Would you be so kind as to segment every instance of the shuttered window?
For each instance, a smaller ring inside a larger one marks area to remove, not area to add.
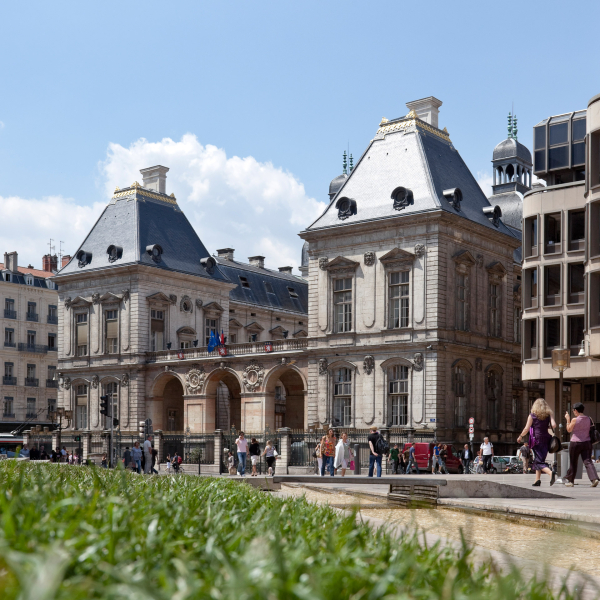
[[[77,314],[76,316],[77,356],[83,356],[87,355],[88,335],[87,314]]]
[[[106,349],[108,353],[118,353],[118,310],[110,310],[106,312]]]

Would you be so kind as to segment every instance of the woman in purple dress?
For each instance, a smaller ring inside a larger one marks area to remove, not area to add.
[[[534,457],[531,467],[536,473],[536,478],[533,486],[541,486],[541,472],[551,476],[550,485],[552,486],[555,481],[555,474],[548,466],[545,461],[548,453],[552,436],[549,432],[550,427],[556,428],[556,423],[554,419],[552,411],[544,399],[538,398],[533,405],[525,427],[521,434],[517,439],[517,443],[521,443],[523,437],[529,433],[529,444],[534,453]]]

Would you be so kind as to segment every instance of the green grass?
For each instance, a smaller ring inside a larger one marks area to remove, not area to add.
[[[191,476],[165,477],[141,477],[120,471],[3,461],[0,465],[0,599],[34,600],[100,598],[136,600],[201,598],[246,600],[305,599],[367,600],[386,599],[448,600],[529,598],[533,599],[572,598],[564,591],[553,596],[542,581],[524,581],[517,571],[502,577],[490,564],[475,568],[470,564],[468,548],[458,551],[438,546],[427,547],[413,535],[397,538],[343,516],[328,507],[317,506],[300,499],[280,499],[243,484],[222,479],[201,479]]]

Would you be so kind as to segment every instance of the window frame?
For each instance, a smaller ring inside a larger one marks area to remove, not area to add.
[[[354,299],[355,295],[354,290],[354,277],[349,275],[344,274],[342,275],[336,275],[331,278],[332,286],[333,325],[334,333],[349,333],[354,331]],[[335,289],[339,281],[344,282],[342,289]],[[349,293],[349,299],[346,297]]]
[[[411,326],[411,283],[410,278],[411,269],[405,268],[399,268],[397,269],[391,269],[387,272],[388,304],[388,329],[405,329]],[[392,282],[392,277],[399,275],[397,283]],[[396,296],[392,294],[396,289],[400,293]],[[397,301],[397,312],[395,304]]]
[[[119,332],[120,312],[118,307],[111,306],[109,307],[103,307],[103,322],[104,354],[119,354],[119,341],[120,337]],[[108,338],[109,330],[109,323],[114,323],[116,323],[117,333],[117,337]]]
[[[408,427],[409,423],[410,374],[410,370],[407,365],[400,363],[396,363],[386,367],[386,384],[388,411],[388,424],[392,427]],[[398,377],[396,377],[396,369],[398,372]],[[395,405],[397,405],[395,415]],[[393,378],[390,374],[393,373]]]
[[[558,349],[562,347],[562,331],[563,325],[561,316],[555,316],[551,317],[543,317],[543,354],[542,358],[552,358],[552,349]],[[558,344],[554,346],[548,346],[548,325],[550,321],[558,322]]]
[[[90,333],[89,329],[90,321],[88,311],[78,311],[73,314],[75,326],[75,353],[77,357],[84,357],[89,356],[89,345]],[[86,326],[86,344],[79,344],[79,324],[85,322]]]
[[[558,212],[544,214],[544,255],[557,254],[562,254],[563,224],[563,211],[556,211]],[[558,222],[559,228],[559,232],[558,236],[550,236],[548,232],[549,230],[549,220],[551,217],[556,222]],[[551,237],[558,237],[559,241],[558,242],[548,239]]]
[[[567,214],[568,220],[568,251],[571,252],[584,250],[585,248],[587,225],[587,221],[586,208],[569,210]],[[583,238],[573,239],[573,215],[583,215]]]
[[[533,258],[539,256],[539,221],[540,223],[539,215],[532,215],[524,219],[524,258]]]

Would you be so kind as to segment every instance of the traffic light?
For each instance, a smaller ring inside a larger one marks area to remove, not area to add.
[[[118,427],[119,423],[119,419],[115,418],[113,420],[113,427]]]
[[[145,438],[146,426],[145,421],[139,421],[139,434],[141,438]]]
[[[110,416],[109,403],[109,398],[108,394],[100,397],[100,414],[107,416]]]
[[[80,442],[81,440],[81,436],[75,436],[75,438],[74,438],[76,442]]]

